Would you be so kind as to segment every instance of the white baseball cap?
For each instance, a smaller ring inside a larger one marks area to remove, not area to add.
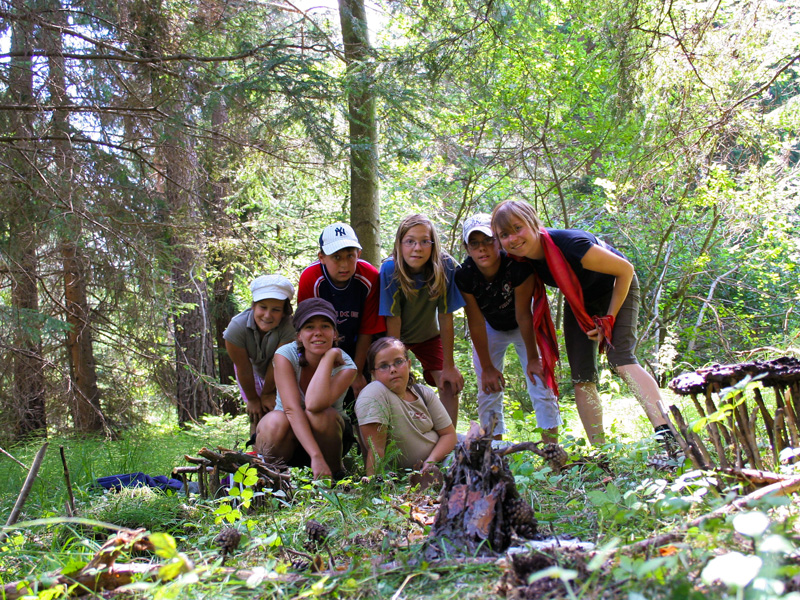
[[[250,286],[252,294],[252,302],[257,302],[264,299],[290,300],[294,295],[294,290],[293,286],[289,280],[283,276],[279,275],[263,275],[254,279]]]
[[[345,223],[337,222],[326,227],[320,236],[319,243],[321,250],[325,255],[330,255],[335,253],[342,249],[354,247],[360,250],[362,249],[355,232],[351,226]]]
[[[484,213],[478,213],[466,219],[462,228],[464,244],[468,244],[470,234],[475,231],[479,231],[483,233],[488,237],[493,237],[494,235],[491,226],[491,215]]]

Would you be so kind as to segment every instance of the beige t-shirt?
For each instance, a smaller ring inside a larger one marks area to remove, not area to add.
[[[446,410],[435,392],[426,386],[416,385],[410,387],[415,399],[412,403],[404,400],[378,381],[373,381],[364,388],[357,398],[355,409],[359,425],[376,424],[387,426],[387,444],[392,441],[400,454],[396,462],[397,468],[411,468],[417,463],[426,459],[439,439],[438,431],[450,426],[452,422]]]

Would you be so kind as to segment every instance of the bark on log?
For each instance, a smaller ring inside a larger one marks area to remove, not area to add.
[[[538,448],[537,444],[520,444],[500,452],[493,449],[492,442],[493,422],[484,430],[474,422],[464,441],[456,446],[453,463],[445,475],[438,509],[428,542],[426,557],[432,559],[442,554],[463,553],[470,555],[493,553],[503,551],[509,546],[513,533],[528,538],[536,534],[536,524],[531,506],[519,496],[514,479],[504,456],[513,452]]]

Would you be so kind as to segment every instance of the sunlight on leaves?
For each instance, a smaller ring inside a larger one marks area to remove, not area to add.
[[[156,553],[160,558],[169,559],[175,558],[178,554],[176,541],[172,536],[166,533],[154,533],[149,536],[149,538],[154,547]]]
[[[736,531],[741,534],[752,538],[761,537],[770,525],[770,519],[763,512],[757,511],[752,512],[742,513],[735,516],[733,520],[733,525]]]
[[[779,554],[792,554],[796,549],[784,536],[775,534],[766,537],[760,543],[758,548],[760,552],[774,553]]]
[[[747,556],[737,552],[732,552],[711,559],[703,570],[701,575],[704,582],[710,584],[717,580],[731,587],[743,588],[756,577],[763,563],[762,559],[756,556]]]
[[[541,579],[550,578],[556,578],[565,581],[570,581],[576,578],[579,575],[577,571],[556,566],[552,566],[534,573],[530,575],[528,582],[532,583]]]

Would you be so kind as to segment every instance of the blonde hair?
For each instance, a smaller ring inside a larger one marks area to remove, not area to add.
[[[506,200],[497,205],[492,211],[491,220],[492,229],[496,237],[500,239],[500,234],[511,229],[511,221],[514,219],[522,220],[535,234],[544,228],[543,224],[534,209],[526,202],[511,200]]]
[[[423,267],[423,276],[424,284],[428,289],[430,300],[433,301],[446,294],[447,284],[444,261],[448,255],[442,250],[437,230],[429,218],[419,213],[405,217],[398,227],[392,254],[395,264],[394,276],[400,286],[402,293],[408,297],[414,297],[418,291],[415,287],[413,274],[409,273],[402,254],[402,241],[411,228],[421,225],[428,228],[433,244],[430,257]]]

